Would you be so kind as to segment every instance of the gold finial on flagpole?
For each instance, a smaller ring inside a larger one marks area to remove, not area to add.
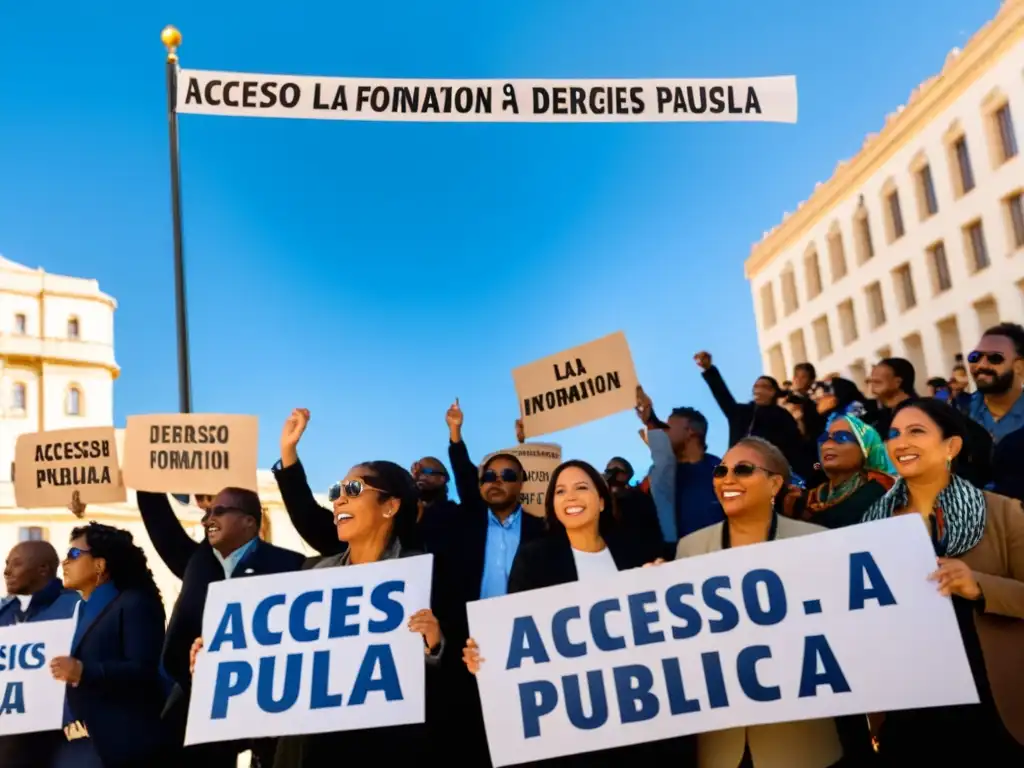
[[[180,45],[182,40],[182,36],[179,30],[172,25],[168,25],[161,31],[161,40],[167,49],[168,59],[172,60],[177,58],[176,50]]]

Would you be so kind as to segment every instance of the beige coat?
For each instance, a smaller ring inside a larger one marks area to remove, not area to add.
[[[838,762],[843,757],[843,747],[833,719],[829,718],[728,729],[697,734],[698,768],[735,768],[742,761],[745,745],[749,746],[754,765],[758,768],[826,768]],[[721,549],[722,523],[697,531],[683,538],[678,545],[676,559],[711,553]],[[790,538],[825,531],[824,527],[779,516],[778,520],[777,539]]]

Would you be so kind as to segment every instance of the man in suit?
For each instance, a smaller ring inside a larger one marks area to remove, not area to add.
[[[179,743],[183,740],[190,692],[189,651],[195,639],[201,635],[203,610],[209,584],[225,579],[297,571],[305,560],[302,554],[274,546],[259,538],[263,513],[259,497],[253,491],[237,488],[225,488],[211,500],[202,520],[206,536],[202,542],[195,542],[181,526],[166,494],[138,492],[137,501],[144,524],[157,552],[170,570],[182,580],[182,587],[169,621],[162,656],[163,669],[175,684],[166,704],[163,716]],[[268,768],[272,762],[273,744],[269,739],[253,743],[218,743],[189,747],[184,750],[181,763],[193,768],[233,768],[239,751],[251,748],[262,768]]]
[[[7,594],[13,598],[0,607],[0,627],[23,623],[72,618],[79,601],[79,593],[64,588],[57,576],[58,556],[52,545],[45,541],[24,541],[12,548],[7,556],[4,577]],[[47,764],[56,747],[64,738],[61,731],[51,731],[0,737],[0,766],[7,768],[29,768]]]

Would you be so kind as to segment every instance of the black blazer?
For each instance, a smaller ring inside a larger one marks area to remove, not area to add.
[[[67,701],[73,716],[85,724],[96,749],[106,766],[144,765],[161,754],[168,742],[160,715],[163,704],[163,685],[160,672],[160,656],[164,638],[164,612],[162,603],[156,595],[137,590],[128,590],[120,594],[92,621],[71,651],[71,656],[83,663],[82,679],[77,686],[67,686]]]

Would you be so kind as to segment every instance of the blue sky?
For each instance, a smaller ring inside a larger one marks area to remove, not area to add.
[[[801,200],[893,110],[998,8],[998,0],[865,0],[860,3],[555,0],[346,3],[192,2],[4,4],[0,13],[0,254],[57,273],[94,277],[119,301],[115,345],[123,372],[114,389],[117,425],[129,414],[177,410],[172,257],[161,27],[171,22],[183,30],[183,67],[277,73],[396,77],[730,77],[797,74],[800,104],[798,125],[432,125],[182,117],[181,140],[194,410],[259,414],[261,466],[275,461],[280,425],[293,406],[309,407],[314,417],[300,451],[316,487],[323,488],[360,460],[387,458],[407,464],[422,454],[446,454],[445,410],[458,396],[466,413],[465,438],[474,456],[511,444],[517,407],[510,369],[621,328],[627,333],[641,380],[662,412],[675,405],[695,405],[711,418],[711,449],[724,449],[726,426],[691,360],[694,351],[709,349],[738,396],[746,396],[760,368],[749,291],[741,269],[751,244]],[[649,464],[634,415],[626,413],[553,436],[568,455],[602,463],[620,453],[642,468]]]

